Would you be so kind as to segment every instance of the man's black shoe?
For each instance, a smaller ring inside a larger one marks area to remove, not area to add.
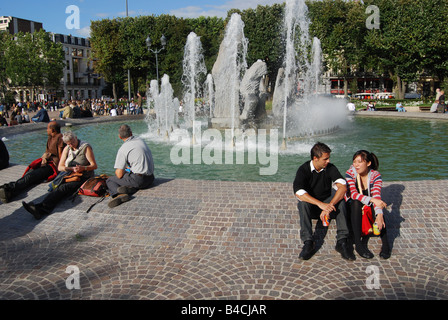
[[[22,204],[25,209],[34,216],[35,219],[38,220],[42,219],[43,214],[32,202],[27,204],[27,203],[23,201]]]
[[[357,253],[362,257],[366,259],[372,259],[374,256],[375,255],[362,244],[361,245],[357,245],[355,248]]]
[[[308,260],[313,256],[315,247],[315,243],[313,241],[309,240],[305,241],[305,242],[301,252],[299,256],[299,259],[304,260]]]
[[[10,202],[11,197],[11,192],[6,188],[8,187],[3,186],[1,187],[0,188],[0,201],[5,204]]]
[[[117,188],[117,192],[120,194],[133,194],[137,192],[138,190],[137,188],[125,186],[121,186]]]
[[[347,239],[342,239],[338,241],[336,245],[335,250],[341,254],[342,258],[343,258],[347,260],[352,261],[356,260],[356,258],[353,252],[353,248],[350,248],[350,247],[347,242]]]
[[[389,259],[391,256],[391,252],[390,248],[382,248],[380,253],[379,256],[383,259]]]
[[[114,208],[130,200],[131,199],[129,195],[127,194],[120,194],[118,195],[108,203],[109,208]]]

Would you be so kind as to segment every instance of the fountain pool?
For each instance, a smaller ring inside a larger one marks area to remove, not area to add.
[[[263,176],[259,174],[260,164],[228,164],[216,165],[196,164],[174,165],[169,156],[174,144],[160,137],[148,135],[148,124],[144,120],[128,122],[135,135],[143,137],[152,150],[155,163],[156,177],[169,179],[178,178],[201,180],[255,181],[293,182],[298,166],[309,159],[309,152],[313,144],[318,140],[327,144],[333,149],[331,160],[343,173],[350,165],[352,156],[358,149],[367,149],[377,154],[380,161],[380,170],[385,181],[400,181],[442,179],[448,178],[448,153],[443,149],[448,143],[448,122],[433,120],[399,119],[360,117],[354,117],[342,125],[340,130],[334,134],[288,141],[288,150],[280,150],[278,154],[278,169],[276,174]],[[91,143],[99,166],[96,174],[113,174],[113,167],[116,153],[121,144],[118,135],[119,122],[92,124],[70,128],[81,138]],[[46,131],[10,136],[5,143],[9,151],[12,163],[26,165],[42,155],[46,139]],[[279,132],[279,139],[283,138]],[[63,132],[68,129],[63,127]]]

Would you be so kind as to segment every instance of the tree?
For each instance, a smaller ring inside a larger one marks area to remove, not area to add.
[[[35,88],[52,88],[57,89],[60,85],[63,76],[64,60],[64,52],[60,43],[57,44],[52,41],[48,33],[42,30],[32,33],[20,33],[7,37],[5,44],[4,58],[5,60],[5,74],[12,87],[20,87],[18,86],[31,87],[32,96]]]
[[[344,78],[344,91],[347,96],[348,90],[348,79],[352,74],[351,70],[359,70],[361,66],[364,66],[368,60],[364,44],[364,37],[367,31],[365,23],[366,19],[365,9],[363,5],[358,2],[338,0],[325,0],[317,2],[307,1],[311,21],[310,32],[315,36],[321,40],[322,48],[326,63],[329,69],[336,71],[340,76]]]
[[[6,69],[5,50],[7,41],[7,33],[5,32],[0,32],[0,98],[5,97],[6,91],[7,80],[6,73]]]
[[[117,89],[117,85],[123,85],[125,70],[123,67],[125,58],[120,50],[120,44],[121,38],[119,33],[120,29],[121,19],[104,19],[99,21],[92,21],[91,26],[91,36],[90,41],[92,49],[92,58],[95,71],[103,76],[106,81],[112,83],[114,100],[118,102]]]
[[[442,17],[446,17],[448,13],[448,7],[445,0],[382,0],[378,1],[366,1],[366,3],[375,3],[379,7],[381,15],[381,28],[377,30],[371,30],[366,37],[366,44],[371,54],[372,59],[376,60],[380,69],[386,70],[395,81],[399,99],[403,99],[407,81],[415,81],[424,71],[441,79],[447,75],[448,45],[448,34],[446,23]]]

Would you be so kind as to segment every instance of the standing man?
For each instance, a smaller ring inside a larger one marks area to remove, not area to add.
[[[298,170],[293,185],[295,195],[299,200],[298,207],[300,218],[300,223],[301,229],[300,233],[301,239],[304,243],[303,249],[299,256],[300,259],[307,260],[311,258],[314,253],[315,245],[312,235],[312,224],[311,219],[319,219],[323,221],[332,219],[336,219],[337,229],[337,238],[336,251],[340,253],[343,258],[349,260],[355,260],[353,249],[348,242],[349,232],[346,215],[346,205],[344,200],[344,196],[347,190],[346,181],[335,166],[330,163],[330,157],[331,149],[325,144],[319,142],[313,146],[311,153],[311,160],[303,164]]]
[[[46,181],[53,180],[57,173],[58,164],[65,146],[60,129],[60,125],[55,121],[48,123],[47,130],[48,137],[46,150],[42,157],[33,162],[27,169],[23,177],[16,181],[0,186],[0,199],[3,203],[7,203],[13,199],[17,195],[21,192],[30,187]]]
[[[151,151],[143,140],[133,136],[131,129],[128,125],[122,125],[119,129],[119,138],[124,142],[118,151],[115,164],[115,176],[109,178],[106,183],[112,198],[108,205],[111,209],[131,199],[129,195],[136,192],[140,189],[148,188],[154,183],[154,165]]]

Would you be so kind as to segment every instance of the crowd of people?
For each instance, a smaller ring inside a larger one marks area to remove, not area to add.
[[[99,99],[73,100],[47,102],[39,103],[41,102],[26,103],[22,102],[14,103],[10,105],[0,102],[0,126],[11,126],[34,122],[51,122],[47,112],[59,111],[59,119],[71,119],[84,118],[96,116],[118,116],[126,114],[131,115],[143,114],[142,99],[140,95],[137,100],[132,99],[129,103],[118,103],[106,101]],[[37,113],[34,117],[30,118],[30,113]]]
[[[445,100],[445,95],[444,91],[437,87],[435,99],[429,110],[430,113],[448,113],[448,107]],[[368,101],[366,107],[360,110],[365,111],[376,111],[377,109],[376,104],[377,106],[377,101]],[[347,110],[353,113],[357,111],[356,106],[353,101],[349,101],[346,106]],[[399,112],[407,112],[406,108],[404,107],[402,102],[398,101],[395,105],[395,110]]]

